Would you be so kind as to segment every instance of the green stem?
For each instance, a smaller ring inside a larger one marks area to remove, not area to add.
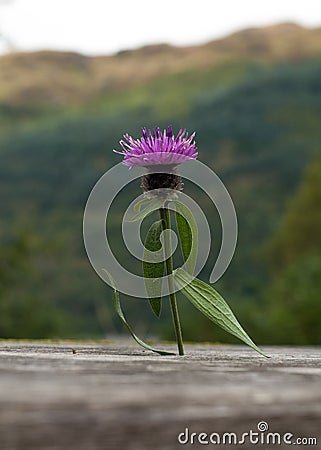
[[[168,259],[166,261],[166,269],[168,277],[168,283],[169,289],[171,293],[169,295],[172,315],[176,336],[177,343],[178,347],[179,355],[184,355],[184,351],[182,335],[179,317],[177,305],[176,296],[174,290],[174,283],[172,275],[173,269],[172,249],[171,240],[170,236],[166,236],[164,241],[165,253],[169,255]],[[171,228],[170,219],[170,211],[166,208],[160,208],[160,216],[162,220],[164,230]]]

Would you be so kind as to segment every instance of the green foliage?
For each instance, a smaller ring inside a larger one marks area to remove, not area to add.
[[[155,211],[156,211],[162,206],[163,202],[163,200],[159,198],[156,198],[156,199],[149,201],[146,206],[133,217],[129,220],[132,222],[137,221],[141,221],[151,214]]]
[[[321,344],[321,329],[320,325],[321,309],[321,260],[320,255],[302,258],[289,266],[278,274],[266,295],[265,302],[265,312],[268,322],[268,329],[274,330],[273,334],[264,339],[276,344]]]
[[[197,259],[198,249],[198,241],[199,237],[197,224],[193,215],[189,209],[185,205],[180,202],[176,201],[175,203],[176,209],[176,220],[180,243],[184,262],[185,262],[187,272],[193,275],[195,268]]]
[[[160,220],[152,224],[148,231],[144,246],[145,249],[143,257],[143,273],[145,280],[145,285],[147,293],[149,296],[149,302],[154,313],[159,317],[161,312],[161,308],[162,300],[161,296],[162,286],[162,278],[164,275],[165,269],[165,265],[164,261],[158,262],[153,262],[147,259],[146,250],[152,252],[156,252],[162,249],[162,245],[160,241],[160,236],[163,230],[162,220]]]
[[[34,271],[32,254],[37,250],[37,245],[26,232],[21,232],[16,236],[12,236],[10,242],[7,242],[2,248],[0,266],[0,336],[4,338],[34,338],[55,337],[64,319],[63,314],[56,309],[53,305],[48,304],[46,298],[42,298],[40,291],[35,295],[27,289],[29,286],[28,279],[31,275],[35,283],[37,278],[33,272]]]
[[[295,195],[289,200],[286,211],[277,230],[276,234],[270,244],[270,256],[274,271],[272,283],[264,298],[264,311],[268,320],[268,328],[276,330],[269,340],[275,343],[296,344],[321,344],[321,337],[319,321],[321,313],[321,261],[320,257],[321,251],[321,239],[320,235],[321,223],[321,162],[319,157],[312,159],[305,172],[301,183]],[[268,339],[265,335],[264,339]]]
[[[317,158],[312,160],[305,173],[301,184],[296,194],[289,202],[287,210],[283,218],[279,228],[271,246],[271,251],[274,264],[279,268],[297,261],[310,254],[321,255],[321,249],[321,160]]]
[[[226,331],[244,342],[262,355],[266,356],[254,343],[241,326],[229,306],[217,291],[209,285],[191,276],[182,269],[177,269],[174,273],[175,282],[182,292],[193,304],[197,308],[207,317],[213,322]]]
[[[119,293],[118,293],[115,281],[112,277],[109,272],[103,269],[105,275],[112,286],[113,294],[113,301],[115,310],[122,322],[125,327],[131,335],[136,342],[144,348],[153,352],[157,353],[161,355],[173,355],[174,353],[164,351],[156,349],[152,347],[144,342],[134,333],[132,329],[127,322],[121,307]]]
[[[280,263],[288,288],[290,284],[287,264],[297,264],[320,250],[320,163],[313,162],[298,194],[296,193],[305,166],[320,151],[321,131],[320,75],[321,61],[317,58],[285,63],[257,63],[241,57],[233,62],[222,61],[215,66],[195,65],[192,69],[151,78],[146,83],[124,89],[106,89],[104,94],[88,103],[60,105],[54,108],[49,104],[33,104],[32,95],[26,104],[4,103],[0,105],[0,198],[1,220],[0,303],[0,335],[8,337],[93,337],[121,330],[106,300],[106,287],[91,270],[82,245],[81,225],[84,206],[90,190],[101,175],[121,158],[112,152],[124,131],[138,135],[141,126],[165,125],[173,121],[174,128],[182,125],[196,131],[200,158],[217,172],[227,186],[235,203],[240,229],[237,251],[231,266],[221,282],[224,293],[235,300],[231,305],[242,323],[248,323],[252,334],[265,342],[275,342],[278,335],[274,309],[267,308],[264,292],[268,283],[282,283],[269,278],[271,261],[265,258],[263,250],[275,235],[272,265]],[[200,318],[199,327],[195,327],[194,312],[184,303],[183,322],[187,324],[185,333],[190,340],[213,339],[212,324],[206,319]],[[164,322],[155,325],[143,306],[128,302],[130,311],[142,330],[152,327],[151,331],[166,329],[169,314],[164,311]],[[117,228],[126,199],[120,199],[110,234],[114,247],[127,258]],[[208,198],[186,183],[186,193],[194,198],[210,216],[211,225],[216,222]],[[27,239],[29,247],[10,238],[12,228],[23,228],[28,223]],[[302,275],[309,284],[314,279],[309,264],[302,262]],[[316,324],[312,322],[310,335],[304,330],[305,341],[311,343],[319,339],[315,331]],[[275,303],[281,305],[285,297],[279,288],[273,287]],[[287,331],[289,342],[304,342],[293,329]],[[131,269],[140,274],[141,263],[132,259]],[[311,299],[317,297],[317,284],[311,284]],[[302,308],[310,303],[301,289]],[[209,262],[201,275],[206,279],[211,269]],[[215,240],[219,242],[219,230],[213,224]],[[281,221],[287,202],[292,198],[288,211]],[[279,316],[285,321],[286,305]],[[215,340],[223,339],[223,334],[217,331]],[[215,257],[215,248],[209,257],[212,263]]]

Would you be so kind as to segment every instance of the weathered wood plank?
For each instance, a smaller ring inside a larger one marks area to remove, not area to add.
[[[321,348],[296,348],[276,347],[263,349],[273,357],[267,360],[243,346],[186,346],[187,355],[183,357],[154,355],[133,345],[89,344],[39,344],[0,342],[0,450],[48,450],[61,449],[66,450],[127,449],[134,450],[155,449],[204,448],[204,444],[180,445],[176,437],[188,427],[190,433],[213,433],[234,432],[240,436],[251,429],[256,433],[258,421],[267,421],[270,432],[291,433],[296,437],[318,437],[320,446],[321,400]],[[253,448],[251,444],[244,444],[241,448]],[[219,448],[237,448],[225,445]]]

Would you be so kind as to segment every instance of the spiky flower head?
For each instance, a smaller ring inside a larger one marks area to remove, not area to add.
[[[195,131],[190,137],[185,129],[180,129],[176,137],[173,135],[172,126],[168,126],[165,130],[161,131],[159,127],[151,130],[146,128],[142,128],[142,137],[139,139],[135,139],[128,134],[124,134],[124,140],[119,141],[123,150],[121,152],[114,150],[117,153],[124,155],[123,164],[130,167],[137,166],[144,166],[144,167],[169,165],[173,167],[189,160],[193,160],[197,158],[197,148],[194,139]]]

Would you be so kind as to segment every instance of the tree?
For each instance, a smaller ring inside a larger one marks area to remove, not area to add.
[[[321,158],[315,158],[306,170],[301,184],[295,196],[290,202],[287,210],[272,244],[272,260],[274,267],[279,268],[274,274],[273,282],[266,293],[264,309],[268,324],[266,328],[273,330],[272,342],[280,344],[321,344],[321,336],[320,320],[321,312],[321,214]]]
[[[269,343],[284,344],[299,344],[303,345],[310,344],[321,344],[321,330],[320,326],[321,308],[321,257],[315,256],[310,256],[287,267],[284,271],[280,273],[267,293],[266,302],[268,307],[265,311],[265,315],[268,319],[266,329],[267,334],[269,329],[273,331],[273,335],[268,339]]]
[[[273,265],[278,268],[286,266],[299,260],[306,255],[316,255],[321,253],[321,158],[315,158],[306,170],[301,184],[295,197],[289,202],[287,210],[271,246]]]

